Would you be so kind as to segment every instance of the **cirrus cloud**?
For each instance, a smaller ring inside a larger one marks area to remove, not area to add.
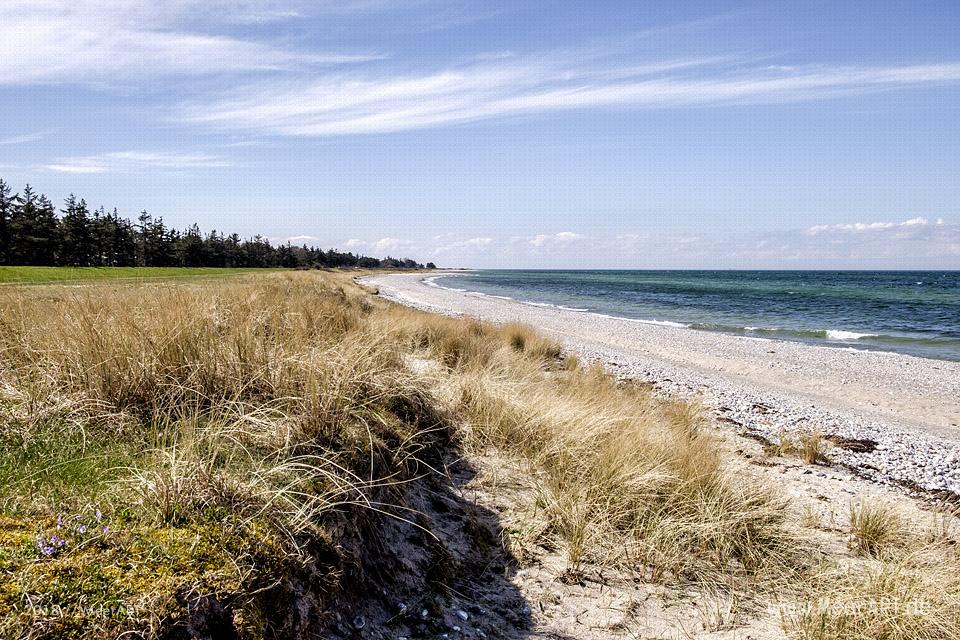
[[[330,136],[385,133],[442,126],[533,113],[592,108],[653,108],[783,103],[960,81],[960,63],[949,62],[933,64],[884,67],[766,67],[744,70],[744,60],[716,56],[690,59],[626,64],[599,56],[585,63],[573,56],[546,54],[410,74],[328,74],[292,81],[266,81],[241,87],[230,96],[181,106],[180,120],[220,129],[254,131],[293,136]]]
[[[62,173],[87,174],[155,169],[177,170],[194,169],[219,168],[230,167],[231,163],[218,156],[200,153],[186,153],[131,150],[76,157],[65,158],[43,166],[47,170]]]
[[[0,85],[51,84],[103,84],[138,81],[159,76],[194,76],[240,72],[264,72],[308,66],[359,62],[381,57],[365,53],[302,51],[221,32],[223,25],[292,18],[298,13],[284,9],[291,3],[273,1],[262,3],[221,0],[177,0],[162,3],[145,0],[4,0],[0,5],[0,22],[3,26],[3,36],[0,40]]]

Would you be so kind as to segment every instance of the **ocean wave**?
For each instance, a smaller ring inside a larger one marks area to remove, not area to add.
[[[549,308],[562,310],[576,312],[587,312],[591,309],[583,308],[569,307],[563,305],[536,301],[520,300],[519,302],[524,305],[542,308]]]
[[[783,337],[832,340],[833,341],[855,341],[864,338],[882,338],[881,334],[855,332],[846,330],[836,329],[789,329],[778,327],[744,326],[743,327],[718,324],[694,323],[688,326],[694,329],[738,334],[747,333],[765,334]]]
[[[830,340],[848,341],[857,340],[870,337],[878,337],[878,334],[864,333],[860,333],[842,330],[826,330],[824,333],[826,338]]]
[[[497,299],[508,301],[514,301],[514,298],[507,296],[488,294],[480,292],[466,291],[465,294],[467,296],[474,297],[478,298]]]
[[[603,314],[596,314],[598,315],[602,315],[613,318],[622,319],[641,324],[670,327],[675,328],[691,328],[691,325],[672,321],[651,319],[644,319],[624,317],[615,316],[611,316]]]
[[[517,300],[509,296],[499,295],[473,291],[461,288],[444,286],[435,282],[439,278],[446,276],[433,276],[422,280],[423,284],[436,288],[462,293],[471,297],[497,299],[518,302],[525,305],[543,308],[551,308],[580,313],[591,311],[587,308],[572,307],[544,302],[521,300]]]

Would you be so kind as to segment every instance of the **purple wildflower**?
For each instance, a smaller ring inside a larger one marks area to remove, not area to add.
[[[86,533],[87,529],[87,526],[83,524],[81,524],[78,529],[79,533],[83,534]]]
[[[101,511],[97,508],[95,515],[96,519],[98,523],[102,522],[102,515]]]
[[[53,543],[53,537],[49,542],[42,536],[37,536],[37,543],[39,551],[44,555],[48,557],[53,556],[56,552],[56,548]]]
[[[58,515],[56,525],[56,529],[59,530],[62,528],[63,524],[63,517],[62,515]]]

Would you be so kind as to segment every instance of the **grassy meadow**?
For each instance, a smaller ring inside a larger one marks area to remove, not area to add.
[[[849,562],[832,561],[779,492],[730,470],[697,405],[655,397],[647,386],[619,382],[596,367],[583,365],[527,326],[498,326],[422,313],[381,300],[341,272],[290,272],[157,282],[116,280],[127,271],[95,269],[99,281],[88,287],[0,287],[0,637],[262,637],[337,636],[337,612],[356,602],[387,597],[384,585],[405,592],[413,610],[437,610],[460,578],[480,569],[455,565],[427,499],[449,484],[448,467],[483,452],[521,461],[537,483],[542,525],[535,534],[564,551],[573,580],[585,565],[637,570],[653,582],[708,585],[784,607],[784,634],[811,640],[957,638],[960,628],[960,560],[951,530],[915,530],[881,505],[861,504],[843,527],[854,552]],[[86,270],[3,269],[0,281],[93,280]],[[436,631],[399,615],[389,621],[426,635]],[[496,536],[473,534],[473,546],[497,542]],[[404,547],[392,541],[398,526],[405,532]],[[168,270],[153,269],[149,277],[166,278]],[[401,553],[423,559],[414,567]]]
[[[38,266],[0,266],[0,284],[24,284],[80,282],[108,280],[128,280],[173,279],[203,277],[220,277],[260,271],[271,271],[276,269],[244,268],[187,267],[60,267]]]

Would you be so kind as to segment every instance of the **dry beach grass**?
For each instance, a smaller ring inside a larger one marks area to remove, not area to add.
[[[418,637],[441,632],[441,609],[482,569],[458,560],[457,544],[504,555],[520,544],[505,531],[485,530],[471,519],[476,505],[446,505],[465,461],[498,457],[522,465],[536,488],[537,543],[561,550],[566,564],[561,580],[579,581],[588,567],[605,567],[663,584],[692,584],[782,609],[783,631],[798,639],[956,638],[960,627],[960,560],[947,517],[937,530],[917,528],[882,506],[859,504],[844,529],[852,550],[845,556],[830,552],[801,523],[798,509],[772,487],[733,468],[696,403],[656,396],[644,385],[618,381],[597,367],[582,366],[556,342],[521,324],[496,325],[423,313],[378,299],[343,273],[296,272],[192,281],[3,288],[0,297],[0,636],[28,638],[138,636],[143,637]],[[818,436],[799,447],[811,463],[824,453]],[[459,541],[442,524],[455,515]]]

